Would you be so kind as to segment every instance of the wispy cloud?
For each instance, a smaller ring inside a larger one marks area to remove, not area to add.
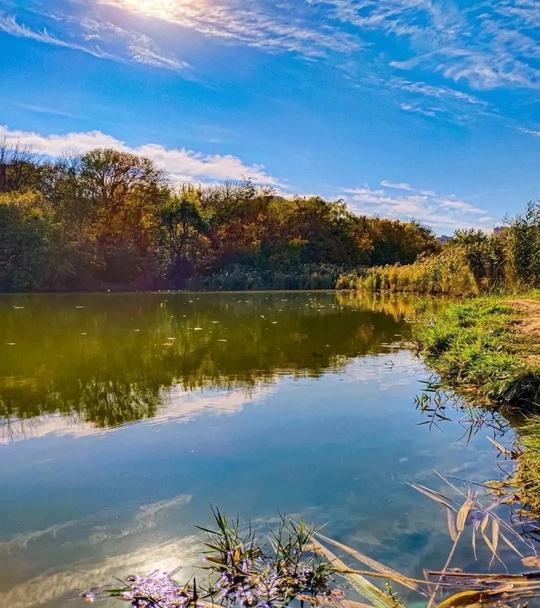
[[[522,127],[520,127],[517,129],[521,132],[534,137],[540,137],[540,130],[536,130]]]
[[[134,31],[125,29],[109,22],[105,22],[86,17],[80,21],[80,26],[83,31],[85,40],[99,40],[106,42],[112,38],[124,42],[131,59],[136,62],[155,67],[170,69],[176,71],[183,71],[189,68],[187,62],[180,60],[175,56],[162,51],[150,37],[144,34]]]
[[[19,23],[15,16],[5,16],[0,13],[0,31],[15,36],[30,39],[42,43],[83,52],[101,59],[107,59],[123,63],[134,62],[156,67],[179,71],[184,71],[189,67],[187,63],[170,54],[161,51],[152,39],[144,34],[124,29],[109,23],[103,23],[93,19],[85,18],[79,21],[71,17],[63,19],[59,18],[54,20],[64,23],[64,37],[55,36],[45,28],[38,30]],[[114,47],[114,50],[103,50],[103,47]],[[118,45],[119,40],[122,44]]]
[[[392,36],[400,42],[394,45],[400,57],[389,57],[391,66],[403,70],[418,68],[441,73],[445,77],[456,82],[464,81],[475,89],[489,89],[501,87],[540,88],[540,71],[537,66],[540,53],[536,31],[540,13],[537,0],[502,0],[496,3],[481,2],[473,3],[464,11],[452,0],[310,0],[314,3],[329,6],[335,18],[358,29],[363,36],[377,33]],[[405,53],[409,59],[401,59]]]
[[[490,104],[476,96],[451,88],[443,86],[436,86],[422,82],[414,82],[399,77],[395,77],[388,82],[389,86],[397,89],[424,97],[432,98],[446,102],[463,102],[475,106],[487,106]]]
[[[104,52],[96,46],[84,46],[61,39],[51,34],[45,29],[40,31],[32,29],[24,25],[18,23],[15,16],[7,16],[0,14],[0,31],[14,36],[31,39],[35,41],[60,47],[68,48],[85,52],[99,58],[105,58],[119,60],[116,56]]]
[[[403,182],[399,182],[395,183],[388,180],[384,180],[382,181],[381,182],[381,186],[388,188],[402,190],[411,192],[415,190],[414,189],[410,184]]]
[[[382,188],[372,189],[368,184],[361,187],[344,189],[345,197],[352,209],[359,213],[403,220],[415,220],[431,226],[440,231],[452,231],[458,228],[482,228],[487,229],[491,226],[492,220],[484,210],[458,198],[454,195],[439,194],[432,190],[418,189],[405,182],[394,182],[384,179],[381,183]],[[404,192],[396,195],[395,190]]]
[[[6,126],[0,126],[0,137],[6,137],[8,141],[19,141],[39,153],[54,157],[58,157],[70,151],[86,152],[99,147],[113,148],[141,155],[152,159],[167,171],[178,182],[197,180],[207,180],[222,181],[249,178],[258,183],[272,185],[280,185],[278,180],[266,172],[263,165],[246,165],[238,157],[231,155],[208,155],[182,148],[168,148],[160,144],[150,143],[132,147],[117,139],[100,131],[74,132],[63,134],[44,135],[37,133],[10,129]]]
[[[277,4],[270,10],[254,2],[250,4],[250,8],[240,8],[238,4],[230,1],[210,2],[195,0],[176,2],[136,2],[132,0],[97,0],[100,5],[116,8],[138,16],[157,19],[194,31],[209,37],[236,44],[240,44],[272,52],[293,52],[306,57],[321,57],[330,52],[351,52],[361,47],[360,40],[346,32],[327,25],[320,27],[311,27],[304,16],[299,16],[288,3]]]
[[[420,114],[424,116],[431,117],[436,117],[436,110],[434,109],[424,108],[418,105],[414,105],[407,103],[400,103],[400,107],[403,111],[415,113]]]
[[[80,120],[85,118],[84,116],[62,111],[57,108],[53,107],[32,104],[20,103],[15,103],[14,105],[19,108],[35,113],[48,115],[59,116],[65,118]]]

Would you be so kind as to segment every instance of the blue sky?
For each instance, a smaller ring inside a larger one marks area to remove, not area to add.
[[[133,150],[155,159],[180,181],[210,182],[246,178],[273,185],[282,194],[314,194],[347,200],[352,210],[373,215],[419,220],[443,234],[460,227],[492,228],[506,213],[515,214],[540,195],[540,0],[463,1],[458,0],[259,0],[0,0],[0,47],[2,51],[0,137],[19,139],[41,153],[55,155],[104,145]]]

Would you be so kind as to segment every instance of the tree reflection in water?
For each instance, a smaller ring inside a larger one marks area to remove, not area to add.
[[[173,386],[188,392],[203,389],[238,390],[248,391],[261,384],[272,383],[280,375],[316,378],[328,371],[340,371],[351,358],[388,352],[388,346],[408,333],[407,319],[414,313],[414,299],[392,296],[349,293],[191,293],[4,296],[0,301],[0,415],[4,435],[12,433],[14,428],[44,415],[59,414],[103,429],[155,416]]]

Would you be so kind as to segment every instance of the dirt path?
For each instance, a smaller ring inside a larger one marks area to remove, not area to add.
[[[522,338],[523,356],[528,362],[536,365],[540,365],[540,300],[524,298],[522,299],[516,299],[508,300],[508,302],[517,312],[519,316],[517,331]]]
[[[519,324],[519,332],[525,334],[533,336],[540,340],[540,300],[528,299],[514,299],[507,302],[520,313],[518,314],[523,317]]]

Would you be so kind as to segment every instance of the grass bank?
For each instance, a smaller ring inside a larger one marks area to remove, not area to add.
[[[540,409],[540,294],[533,293],[523,298],[485,297],[462,303],[450,305],[439,314],[419,325],[415,331],[415,340],[428,365],[438,373],[445,385],[459,392],[474,396],[479,400],[493,404],[506,404],[528,410]]]

